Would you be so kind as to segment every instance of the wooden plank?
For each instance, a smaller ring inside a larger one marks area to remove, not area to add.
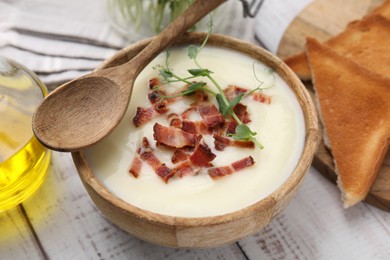
[[[339,192],[336,187],[311,168],[299,192],[285,211],[274,219],[271,223],[258,233],[239,242],[249,259],[262,259],[264,255],[271,259],[387,259],[390,254],[390,244],[388,243],[390,235],[390,217],[388,213],[364,203],[359,204],[347,210],[343,210]]]
[[[0,259],[37,259],[42,258],[42,256],[38,246],[34,239],[33,233],[32,233],[19,206],[14,208],[0,213],[0,234]]]
[[[246,259],[237,244],[212,249],[194,250],[178,249],[162,247],[138,240],[119,229],[105,219],[93,204],[81,183],[69,154],[53,153],[53,157],[49,175],[46,181],[36,194],[25,204],[26,211],[47,255],[54,259],[106,259],[110,258],[121,259],[210,259]]]

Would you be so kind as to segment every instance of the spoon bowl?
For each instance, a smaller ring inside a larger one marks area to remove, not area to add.
[[[135,57],[121,66],[92,73],[64,84],[46,98],[36,110],[32,119],[32,125],[33,131],[39,141],[45,146],[53,150],[65,152],[71,152],[83,149],[94,144],[112,132],[115,127],[121,120],[128,106],[130,99],[134,80],[146,65],[162,51],[174,43],[176,39],[206,15],[222,4],[225,0],[198,0],[177,18],[160,34],[156,37]]]
[[[66,87],[60,88],[51,94],[41,105],[39,109],[33,116],[33,122],[35,122],[33,130],[36,137],[50,149],[60,151],[72,151],[80,149],[80,143],[91,145],[113,131],[113,125],[118,124],[127,107],[123,106],[124,103],[128,103],[129,95],[124,95],[122,90],[117,83],[108,78],[102,77],[89,76],[68,83]],[[129,85],[133,86],[130,81]]]

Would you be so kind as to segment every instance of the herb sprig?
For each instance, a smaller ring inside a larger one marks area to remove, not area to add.
[[[183,82],[188,84],[187,88],[182,92],[172,96],[162,96],[165,98],[169,98],[192,94],[199,89],[205,91],[216,97],[220,113],[224,116],[230,116],[238,123],[234,134],[227,135],[235,140],[246,141],[252,141],[259,149],[263,149],[264,147],[256,138],[257,133],[251,130],[247,125],[243,123],[232,108],[239,103],[242,99],[256,91],[263,90],[262,86],[263,82],[259,80],[256,75],[254,65],[253,68],[256,80],[260,83],[258,87],[247,93],[241,93],[232,100],[230,101],[226,96],[220,85],[212,75],[214,73],[210,70],[202,67],[198,61],[197,58],[207,42],[212,32],[213,25],[211,20],[208,27],[208,31],[206,37],[200,46],[198,47],[192,44],[188,48],[188,57],[193,60],[197,68],[187,70],[190,76],[184,78],[174,73],[172,69],[170,69],[168,61],[170,56],[170,51],[168,50],[166,55],[165,66],[158,65],[159,75],[163,78],[165,83]],[[203,81],[194,82],[190,81],[200,77],[205,77],[209,79],[217,89],[217,93],[207,87],[207,83]]]

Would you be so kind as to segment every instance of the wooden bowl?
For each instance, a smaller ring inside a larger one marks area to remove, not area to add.
[[[134,236],[146,241],[166,246],[175,247],[198,248],[218,246],[234,242],[257,231],[269,223],[273,217],[285,208],[296,193],[311,163],[318,144],[318,125],[316,113],[311,98],[299,79],[295,75],[281,60],[262,48],[230,37],[219,35],[212,35],[207,44],[211,46],[216,46],[236,50],[264,63],[276,71],[286,82],[291,88],[295,94],[303,111],[305,123],[306,134],[304,148],[297,166],[285,182],[280,187],[267,197],[243,209],[227,214],[216,216],[195,218],[177,217],[158,214],[135,207],[118,198],[105,188],[99,180],[95,177],[86,160],[83,151],[71,153],[81,179],[92,200],[104,215],[113,223]],[[101,65],[98,69],[101,69],[118,65],[133,57],[148,44],[149,40],[145,40],[134,44],[120,51]],[[179,40],[177,44],[187,44],[192,43],[201,44],[206,34],[202,33],[191,33],[184,36]]]

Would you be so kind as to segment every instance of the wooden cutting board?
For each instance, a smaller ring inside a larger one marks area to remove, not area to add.
[[[374,8],[380,5],[385,0],[346,0],[342,1],[334,0],[316,0],[311,3],[299,14],[295,18],[286,30],[279,47],[277,54],[283,59],[293,54],[300,52],[304,50],[305,40],[306,36],[311,36],[323,41],[343,31],[348,23],[361,18],[368,13]],[[376,207],[384,210],[390,212],[390,150],[386,156],[384,162],[375,182],[372,187],[365,201],[370,204]],[[314,167],[322,174],[335,184],[336,182],[336,174],[332,156],[321,141],[321,143],[313,162]],[[308,89],[311,90],[310,84],[307,84]]]

